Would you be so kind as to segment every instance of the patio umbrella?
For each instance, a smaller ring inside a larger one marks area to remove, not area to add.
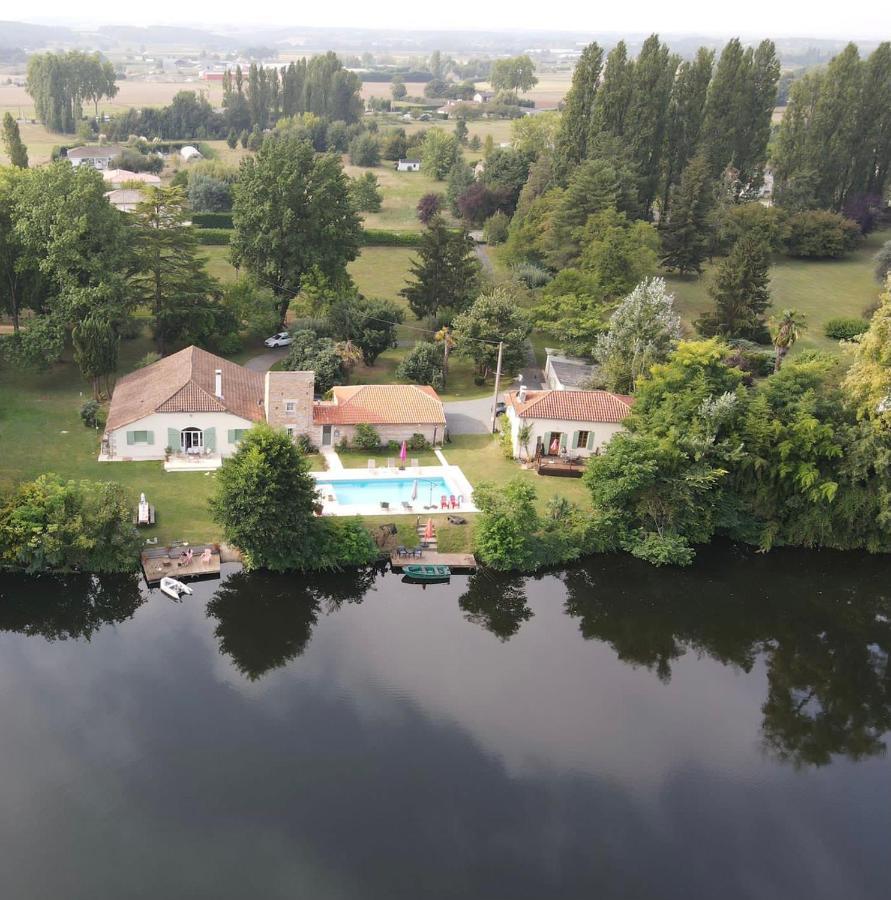
[[[428,518],[428,521],[424,533],[424,538],[429,541],[433,538],[434,532],[434,528],[432,518]]]
[[[418,481],[416,478],[413,484],[413,488],[411,493],[411,497],[412,501],[417,500],[418,488]]]
[[[405,463],[407,455],[407,444],[405,440],[403,440],[400,450],[399,456],[402,463]]]
[[[555,436],[550,446],[550,454],[555,455],[559,453],[560,445],[559,438]]]

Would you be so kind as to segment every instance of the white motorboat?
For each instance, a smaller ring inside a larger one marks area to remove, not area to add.
[[[180,600],[183,594],[192,595],[192,590],[189,586],[178,580],[170,577],[164,576],[160,582],[160,590],[168,596],[176,600]]]

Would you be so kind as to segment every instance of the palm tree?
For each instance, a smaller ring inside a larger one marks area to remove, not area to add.
[[[775,372],[780,370],[783,360],[806,327],[806,316],[793,308],[788,308],[783,310],[779,320],[772,320],[773,330],[772,337],[775,350]]]

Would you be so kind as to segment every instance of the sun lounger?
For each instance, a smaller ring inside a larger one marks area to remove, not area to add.
[[[389,512],[390,506],[389,502],[385,501],[380,501],[380,508]]]
[[[376,463],[374,459],[368,459],[367,466],[369,473],[374,474],[376,473]]]
[[[406,501],[402,501],[401,504],[402,507],[405,511],[410,512],[412,511],[412,507],[410,503]]]

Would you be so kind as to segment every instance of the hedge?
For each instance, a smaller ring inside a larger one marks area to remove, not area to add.
[[[838,317],[828,320],[824,326],[824,332],[827,337],[837,340],[850,340],[865,332],[869,327],[869,322],[861,318]]]
[[[362,243],[366,246],[382,246],[415,247],[421,244],[423,232],[419,231],[413,232],[401,232],[376,229],[365,229],[362,236]]]
[[[198,243],[202,245],[226,245],[230,243],[231,233],[231,229],[219,228],[198,228],[196,232]]]
[[[192,214],[191,219],[194,225],[200,228],[217,229],[233,229],[233,220],[231,212],[211,212],[197,213]]]

